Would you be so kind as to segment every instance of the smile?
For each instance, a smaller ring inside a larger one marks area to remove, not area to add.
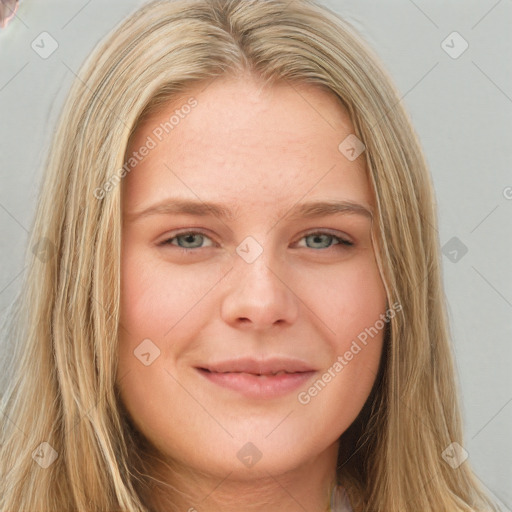
[[[306,383],[317,371],[302,361],[277,359],[262,361],[251,359],[238,359],[232,361],[228,361],[196,368],[200,375],[212,384],[232,390],[249,398],[258,399],[266,399],[279,397],[290,393]]]

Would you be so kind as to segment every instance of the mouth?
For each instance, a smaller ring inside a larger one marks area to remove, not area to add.
[[[303,361],[288,359],[270,359],[266,360],[244,359],[237,359],[196,367],[197,371],[209,382],[221,387],[229,389],[249,398],[273,398],[286,395],[305,383],[318,371]]]
[[[222,371],[224,372],[213,371],[206,368],[197,368],[209,373],[233,374],[237,373],[257,376],[258,377],[270,377],[287,374],[287,375],[291,375],[299,373],[306,373],[304,372],[293,372],[282,370],[275,372],[257,372],[235,371]]]

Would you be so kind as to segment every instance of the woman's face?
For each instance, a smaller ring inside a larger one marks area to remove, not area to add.
[[[162,453],[187,466],[223,476],[229,473],[240,478],[282,473],[315,461],[322,461],[334,470],[339,438],[362,409],[377,375],[383,340],[382,317],[386,310],[386,297],[372,248],[370,211],[375,207],[365,172],[364,156],[350,138],[338,147],[355,130],[345,110],[334,96],[317,87],[280,84],[263,91],[252,79],[223,79],[193,89],[146,120],[136,133],[128,150],[129,171],[123,181],[122,284],[118,382],[122,400],[136,426]]]

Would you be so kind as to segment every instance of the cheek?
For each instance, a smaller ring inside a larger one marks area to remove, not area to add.
[[[382,352],[385,326],[380,317],[386,313],[386,292],[372,252],[366,251],[357,257],[336,265],[315,267],[294,276],[294,290],[305,305],[301,322],[312,325],[318,337],[314,341],[317,353],[323,355],[323,364],[316,378],[298,390],[294,397],[294,419],[290,419],[287,432],[282,435],[304,442],[302,436],[305,430],[312,445],[320,446],[328,441],[333,442],[353,423],[367,400],[377,375]],[[380,329],[372,330],[378,321]]]
[[[385,329],[388,322],[384,321],[387,303],[385,288],[373,256],[366,258],[356,259],[322,275],[324,268],[315,273],[309,273],[301,292],[321,320],[326,340],[329,340],[329,357],[318,382],[311,388],[302,390],[303,394],[299,397],[299,402],[305,405],[314,402],[313,408],[320,410],[331,409],[334,418],[354,418],[364,404],[377,375],[381,356]]]
[[[386,309],[386,292],[372,254],[368,252],[364,257],[356,258],[341,265],[314,269],[310,272],[303,273],[301,279],[295,279],[294,283],[302,283],[296,287],[308,308],[313,311],[321,321],[326,338],[330,339],[333,346],[337,353],[345,351],[348,344],[367,328],[373,326]]]
[[[163,339],[170,329],[186,316],[201,300],[218,279],[217,272],[200,272],[193,265],[188,267],[172,265],[162,260],[148,255],[141,251],[126,248],[121,266],[121,313],[120,320],[122,325],[130,334],[131,338],[141,339],[146,338]]]
[[[338,283],[334,283],[334,293],[340,304],[335,331],[342,342],[346,341],[347,336],[354,339],[362,332],[373,325],[386,310],[386,292],[376,267],[369,266],[356,269],[349,276]]]
[[[203,299],[225,274],[222,269],[204,265],[176,266],[154,257],[150,258],[133,245],[125,248],[121,265],[121,329],[121,341],[128,334],[133,343],[139,343],[146,338],[162,340],[174,326],[190,320],[187,316],[194,308],[198,311],[204,307]],[[340,265],[320,265],[307,269],[297,267],[289,273],[283,272],[282,277],[292,283],[293,292],[306,307],[303,319],[315,323],[323,330],[326,338],[332,340],[337,353],[345,351],[347,345],[365,329],[371,327],[385,310],[386,304],[385,291],[372,254],[368,250],[364,257],[359,257]],[[193,322],[197,326],[202,319],[195,313]],[[314,314],[307,320],[308,311]]]

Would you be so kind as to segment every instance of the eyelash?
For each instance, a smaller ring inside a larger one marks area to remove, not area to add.
[[[180,237],[191,235],[201,235],[209,239],[211,239],[206,234],[200,231],[187,231],[178,233],[171,237],[159,243],[158,245],[163,246],[173,245],[175,248],[184,253],[191,253],[196,252],[200,249],[204,249],[204,247],[192,248],[184,248],[177,245],[170,243],[174,240]],[[353,247],[355,244],[339,236],[333,234],[327,231],[313,231],[307,233],[302,236],[299,240],[314,235],[327,235],[337,240],[339,243],[330,246],[319,250],[325,251],[337,245],[347,248]],[[313,250],[318,251],[319,249],[308,248]]]

